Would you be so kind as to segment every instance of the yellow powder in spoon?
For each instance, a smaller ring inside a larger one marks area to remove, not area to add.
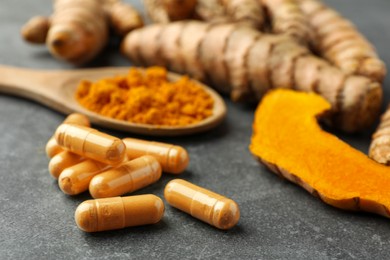
[[[212,113],[214,102],[211,96],[200,86],[185,76],[184,76],[173,82],[168,81],[167,72],[163,67],[151,67],[144,70],[131,68],[126,76],[117,76],[110,78],[105,78],[96,82],[82,81],[79,85],[76,92],[76,98],[82,106],[90,110],[105,116],[135,123],[170,126],[180,126],[192,124],[200,121],[210,116]]]

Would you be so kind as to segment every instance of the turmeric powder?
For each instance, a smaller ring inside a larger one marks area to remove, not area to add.
[[[211,96],[199,85],[184,76],[173,82],[168,82],[168,75],[166,69],[159,67],[153,67],[143,70],[133,68],[130,69],[128,75],[102,79],[94,83],[89,81],[81,81],[76,92],[76,98],[81,105],[88,109],[108,117],[135,123],[170,126],[182,126],[196,123],[212,115],[214,102]]]

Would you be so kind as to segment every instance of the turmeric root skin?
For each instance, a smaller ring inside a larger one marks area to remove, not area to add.
[[[138,11],[134,9],[134,7],[128,4],[121,1],[117,1],[112,4],[108,9],[108,13],[109,21],[112,27],[118,35],[123,36],[135,29],[143,26],[143,20],[141,16]]]
[[[321,118],[332,107],[323,98],[313,93],[301,93],[288,90],[275,90],[265,96],[256,111],[253,127],[253,134],[250,149],[253,154],[272,171],[290,181],[299,185],[326,203],[335,207],[348,210],[373,212],[390,218],[390,196],[387,191],[390,184],[390,172],[389,168],[375,162],[359,151],[351,147],[336,137],[322,130],[317,122],[317,118]]]
[[[381,117],[381,121],[377,129],[373,135],[371,144],[369,150],[369,156],[374,160],[382,164],[390,165],[390,105]]]
[[[386,65],[379,58],[374,48],[364,36],[356,29],[354,25],[335,11],[323,4],[318,0],[197,0],[195,7],[187,3],[193,4],[191,0],[187,0],[186,4],[178,5],[182,0],[144,0],[147,10],[154,22],[167,23],[178,20],[195,19],[213,23],[234,23],[248,25],[261,31],[267,31],[266,19],[271,22],[269,31],[275,34],[281,34],[289,36],[304,45],[309,45],[313,48],[315,53],[324,58],[347,74],[352,75],[358,75],[370,78],[374,82],[382,82],[386,73]],[[184,15],[175,15],[171,13],[179,13]],[[172,3],[177,3],[174,9]],[[163,4],[168,2],[172,4]]]
[[[187,19],[193,16],[197,2],[197,0],[161,0],[163,8],[167,11],[167,14],[170,19],[170,20],[174,21]]]
[[[144,5],[146,10],[146,12],[152,21],[156,23],[168,23],[170,22],[172,18],[170,18],[168,13],[165,9],[163,4],[161,0],[143,0]]]
[[[46,42],[47,33],[48,33],[50,25],[50,20],[48,17],[40,16],[36,16],[32,18],[22,27],[21,32],[23,38],[27,41],[31,43],[40,44],[42,44]]]
[[[386,65],[379,59],[375,50],[366,38],[357,30],[353,24],[344,18],[334,10],[326,6],[317,0],[297,0],[301,8],[308,18],[309,23],[313,29],[314,35],[312,39],[312,44],[318,53],[325,58],[348,74],[353,74],[365,76],[377,82],[382,82],[386,74]]]
[[[263,28],[265,21],[263,10],[258,0],[143,0],[144,4],[148,14],[153,21],[157,23],[167,23],[182,20],[195,19],[213,23],[237,23],[259,29]]]
[[[108,29],[107,18],[103,7],[97,2],[93,0],[56,0],[54,8],[54,13],[52,16],[52,23],[48,34],[47,41],[48,48],[52,55],[60,59],[68,61],[72,63],[79,64],[85,63],[89,61],[99,53],[106,44],[108,37]]]
[[[344,73],[324,60],[312,55],[306,47],[292,40],[289,36],[263,34],[254,29],[233,24],[211,24],[194,21],[187,22],[182,21],[168,24],[157,24],[133,31],[126,36],[122,44],[122,52],[138,65],[149,66],[154,65],[165,66],[179,73],[186,73],[202,81],[215,86],[220,92],[229,93],[234,101],[240,101],[245,102],[260,99],[264,93],[273,88],[286,88],[318,93],[328,100],[332,104],[333,125],[348,132],[353,132],[363,129],[373,123],[378,115],[382,99],[382,90],[380,84],[361,76],[351,76]],[[186,32],[190,28],[194,28],[191,34]]]
[[[79,65],[86,63],[93,59],[105,46],[108,40],[109,34],[109,26],[111,25],[117,33],[123,35],[134,29],[142,26],[143,24],[141,17],[136,10],[129,5],[117,0],[54,0],[54,12],[50,18],[38,17],[31,19],[22,29],[22,35],[25,40],[34,43],[46,43],[51,54],[58,59]]]
[[[288,35],[296,40],[301,43],[307,45],[309,40],[312,35],[311,27],[310,27],[304,14],[300,8],[296,0],[260,0],[266,9],[270,18],[272,25],[272,32],[276,34],[283,34]]]

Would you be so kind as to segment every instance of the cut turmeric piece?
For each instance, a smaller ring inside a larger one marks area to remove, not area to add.
[[[277,174],[301,186],[312,194],[318,197],[326,203],[338,208],[355,211],[359,210],[376,213],[390,218],[390,195],[387,190],[390,185],[390,168],[369,159],[366,155],[350,146],[333,135],[324,131],[317,122],[317,118],[324,117],[331,107],[325,99],[314,93],[302,93],[289,90],[275,90],[266,95],[256,111],[250,150],[263,163],[271,170]]]

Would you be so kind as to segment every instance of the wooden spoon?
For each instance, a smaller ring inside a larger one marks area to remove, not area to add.
[[[0,92],[19,96],[36,101],[60,112],[66,114],[77,112],[87,115],[94,124],[109,128],[140,134],[149,135],[170,136],[191,134],[208,130],[219,124],[224,118],[226,114],[226,107],[223,100],[215,91],[204,85],[198,82],[211,96],[214,100],[213,115],[197,123],[185,126],[158,126],[154,125],[133,123],[126,121],[109,118],[88,110],[84,108],[75,100],[74,95],[79,82],[84,79],[94,81],[107,77],[111,77],[117,75],[124,75],[128,73],[129,67],[113,67],[88,69],[68,70],[55,70],[51,71],[26,69],[4,66],[0,66]],[[173,73],[169,73],[168,77],[171,81],[176,79],[180,76]]]

